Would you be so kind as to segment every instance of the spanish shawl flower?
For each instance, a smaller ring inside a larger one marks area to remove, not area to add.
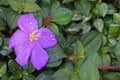
[[[35,18],[32,13],[28,13],[30,14],[25,14],[19,17],[18,21],[17,19],[17,24],[19,28],[11,37],[9,41],[9,45],[8,47],[9,49],[14,48],[16,57],[16,61],[19,65],[24,66],[27,64],[29,59],[30,59],[30,61],[34,67],[35,68],[38,70],[39,70],[45,66],[48,61],[49,57],[47,53],[44,49],[47,48],[53,47],[57,42],[57,41],[54,34],[47,28],[43,27],[39,29],[38,28],[38,23],[36,19]]]

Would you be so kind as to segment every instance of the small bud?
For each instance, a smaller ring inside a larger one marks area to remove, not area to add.
[[[44,26],[45,25],[49,25],[52,21],[50,17],[47,17],[43,19]]]

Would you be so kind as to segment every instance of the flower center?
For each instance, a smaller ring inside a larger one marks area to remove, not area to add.
[[[36,30],[29,35],[29,40],[32,42],[36,40],[38,40],[38,39],[40,35],[41,34],[37,34],[35,33],[39,31],[37,30]]]

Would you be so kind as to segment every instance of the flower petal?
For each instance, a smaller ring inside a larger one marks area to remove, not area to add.
[[[22,42],[20,43],[18,44],[20,45],[15,45],[14,47],[16,55],[17,58],[15,59],[18,64],[22,66],[25,66],[28,62],[28,60],[31,54],[32,49],[32,45],[31,47],[30,43],[26,42]]]
[[[40,37],[39,40],[38,40],[42,48],[46,48],[53,47],[57,42],[57,41],[54,34],[47,28],[40,28],[38,32],[39,35],[40,33]]]
[[[39,70],[45,66],[49,58],[49,57],[46,51],[42,49],[40,45],[37,43],[36,44],[35,42],[34,47],[32,51],[31,58],[31,62],[36,69]]]
[[[18,21],[17,19],[17,24],[19,28],[23,31],[30,33],[38,29],[38,23],[36,19],[35,18],[32,13],[28,13],[30,14],[25,14],[19,17]]]
[[[29,36],[24,32],[20,30],[18,30],[10,37],[9,42],[8,49],[10,49],[15,45],[17,45],[22,42],[27,41],[30,39],[28,38]]]

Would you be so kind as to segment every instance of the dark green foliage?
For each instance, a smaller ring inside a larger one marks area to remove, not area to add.
[[[120,11],[120,0],[0,0],[0,79],[3,80],[119,80],[120,78],[120,69],[107,70],[103,70],[98,67],[103,66],[113,66],[120,65]],[[35,70],[29,60],[27,65],[23,67],[17,64],[15,60],[16,57],[14,53],[14,50],[8,50],[8,41],[10,37],[15,31],[17,29],[18,29],[16,22],[20,15],[25,14],[26,13],[33,13],[39,24],[39,28],[43,26],[45,26],[51,30],[55,35],[58,41],[57,45],[51,48],[46,49],[50,57],[49,61],[43,69],[39,71]],[[44,24],[43,21],[45,17],[49,17],[51,20],[50,24]]]

